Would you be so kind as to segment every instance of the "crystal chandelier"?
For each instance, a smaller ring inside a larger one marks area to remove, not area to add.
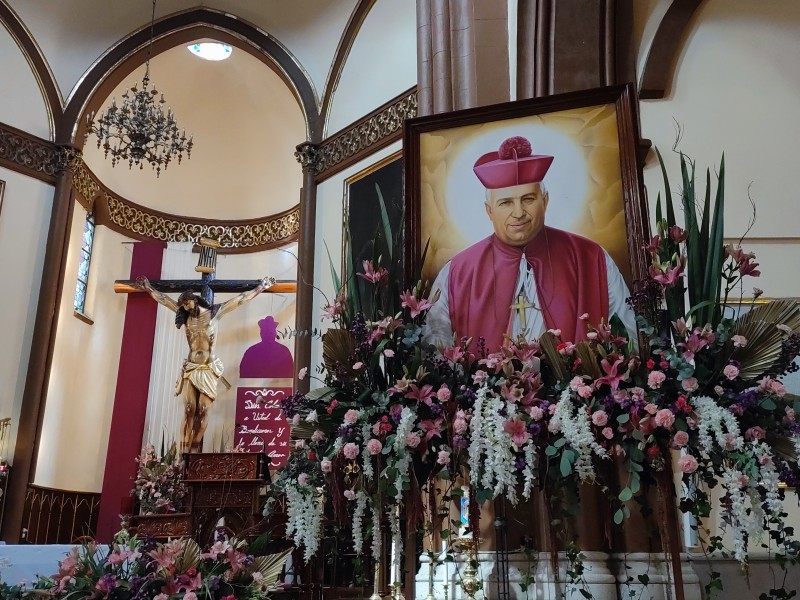
[[[134,164],[143,170],[145,162],[149,163],[159,176],[162,169],[166,169],[175,157],[180,165],[184,151],[190,157],[193,144],[192,137],[179,129],[171,108],[164,112],[165,99],[162,92],[157,102],[158,92],[154,85],[150,89],[149,66],[153,43],[156,0],[153,1],[150,36],[145,74],[140,89],[135,84],[122,95],[122,105],[117,107],[116,98],[95,123],[95,112],[87,117],[87,139],[93,132],[97,137],[97,148],[103,147],[106,159],[111,154],[112,168],[119,162],[127,161],[130,169]]]

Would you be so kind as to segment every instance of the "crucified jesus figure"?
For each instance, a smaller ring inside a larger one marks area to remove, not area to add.
[[[183,394],[185,410],[181,446],[182,452],[201,452],[203,436],[207,426],[208,409],[216,397],[218,381],[223,372],[223,363],[214,353],[218,322],[222,316],[258,296],[261,292],[275,284],[275,279],[266,276],[254,289],[242,293],[222,304],[211,305],[200,297],[188,290],[180,294],[177,301],[153,288],[147,278],[141,277],[137,279],[137,287],[148,292],[156,301],[176,313],[175,318],[176,327],[185,329],[189,350],[176,384],[176,395]]]

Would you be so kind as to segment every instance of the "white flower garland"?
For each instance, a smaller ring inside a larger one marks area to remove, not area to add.
[[[574,465],[574,469],[582,482],[590,482],[594,479],[595,473],[592,461],[592,453],[602,459],[608,457],[607,450],[598,444],[591,430],[590,418],[587,412],[574,405],[571,390],[568,386],[562,393],[556,405],[556,409],[550,424],[550,430],[555,433],[560,431],[577,455]]]
[[[368,481],[372,480],[374,476],[374,471],[372,461],[372,456],[366,446],[366,442],[370,439],[370,428],[368,424],[364,424],[361,429],[361,435],[365,445],[362,451],[362,469],[365,479]]]
[[[757,484],[765,490],[765,502],[767,510],[770,515],[778,515],[783,511],[783,507],[780,497],[779,485],[780,483],[780,476],[776,468],[770,447],[763,441],[752,441],[753,453],[759,465],[760,477]]]
[[[285,489],[287,504],[287,516],[286,535],[294,540],[295,544],[304,546],[304,558],[307,563],[319,548],[321,526],[323,509],[321,501],[312,494],[305,493],[293,485],[287,485]]]
[[[524,448],[525,458],[525,465],[523,472],[524,484],[522,494],[525,500],[529,500],[532,492],[535,480],[535,475],[537,463],[537,457],[536,448],[532,440],[529,440]]]
[[[741,435],[738,423],[734,415],[729,411],[719,405],[712,398],[701,396],[693,399],[692,404],[698,417],[698,436],[701,447],[707,453],[712,453],[714,446],[714,440],[722,450],[741,450],[745,444]]]
[[[380,517],[375,512],[375,508],[374,504],[371,508],[371,512],[373,516],[373,524],[371,546],[371,553],[373,560],[377,562],[381,560],[382,550],[382,541],[380,521]]]
[[[728,496],[730,503],[729,511],[733,528],[734,548],[734,555],[738,561],[745,562],[747,558],[748,539],[757,539],[762,532],[761,528],[762,518],[757,493],[755,499],[750,488],[753,482],[748,482],[746,486],[741,483],[748,479],[741,471],[735,468],[725,467],[721,482]]]
[[[411,433],[415,424],[416,416],[415,412],[409,407],[404,407],[402,410],[393,445],[394,455],[397,459],[393,466],[396,470],[397,474],[394,484],[394,498],[399,501],[402,498],[404,482],[408,481],[408,474],[412,459],[411,453],[406,451],[406,436]]]
[[[487,397],[486,388],[482,387],[479,391],[470,425],[471,441],[469,449],[470,478],[473,485],[492,490],[495,497],[505,492],[505,496],[513,505],[517,505],[517,476],[511,439],[504,427],[504,423],[516,414],[516,406],[496,396]],[[501,413],[504,409],[506,413],[505,418]]]
[[[363,518],[366,511],[368,497],[363,490],[358,490],[356,493],[352,532],[353,542],[356,555],[361,556],[364,542],[363,535]]]

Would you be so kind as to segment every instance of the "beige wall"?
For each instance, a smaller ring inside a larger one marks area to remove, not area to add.
[[[35,478],[35,484],[70,490],[100,492],[112,412],[125,311],[125,296],[113,294],[113,280],[128,277],[133,249],[125,237],[104,227],[97,227],[91,261],[85,312],[95,321],[91,325],[73,316],[73,304],[86,211],[77,203],[74,210],[57,331]]]
[[[415,3],[411,0],[378,0],[367,16],[352,46],[331,104],[331,110],[326,128],[326,135],[330,135],[347,126],[416,84],[417,79],[416,50],[416,22]]]
[[[52,206],[53,190],[51,186],[0,167],[0,180],[5,181],[5,189],[0,210],[0,279],[3,283],[3,289],[0,295],[0,313],[3,317],[2,343],[0,347],[0,418],[11,417],[11,436],[7,445],[7,460],[12,461],[33,331],[45,251],[45,245]]]
[[[747,281],[744,294],[751,295],[753,285],[764,289],[767,296],[800,296],[796,265],[800,259],[800,235],[797,224],[800,217],[800,199],[796,183],[797,161],[797,142],[800,137],[800,73],[794,63],[800,49],[800,4],[793,0],[774,0],[756,3],[746,0],[706,0],[696,14],[678,63],[677,74],[667,99],[641,102],[642,135],[660,149],[674,178],[679,177],[678,158],[670,150],[676,138],[676,123],[682,127],[681,149],[695,159],[703,182],[706,167],[715,170],[724,151],[726,170],[725,236],[736,240],[745,233],[752,213],[748,194],[756,204],[758,218],[749,235],[758,239],[742,244],[755,252],[762,265],[762,277]],[[657,192],[662,189],[660,172],[652,156],[644,173],[652,212]]]
[[[13,38],[4,27],[0,24],[0,82],[0,122],[13,126],[42,138],[52,140],[51,127],[41,90],[29,65]]]

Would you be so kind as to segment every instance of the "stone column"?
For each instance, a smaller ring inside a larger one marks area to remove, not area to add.
[[[295,339],[295,359],[296,372],[305,367],[311,368],[311,332],[313,328],[314,262],[315,246],[315,229],[317,184],[315,180],[319,162],[319,146],[310,142],[305,142],[297,146],[295,156],[301,165],[303,173],[303,185],[300,206],[300,226],[298,248],[298,263],[296,305],[296,322],[295,327],[298,333]],[[300,380],[295,373],[294,390],[304,392],[308,391],[310,378]]]
[[[2,526],[2,539],[15,544],[19,539],[26,494],[28,485],[34,479],[48,386],[64,279],[64,267],[67,255],[73,212],[74,193],[72,183],[73,171],[81,160],[81,152],[70,146],[58,146],[55,157],[57,179],[55,187],[36,315],[22,403],[12,470],[7,492],[6,509]]]

